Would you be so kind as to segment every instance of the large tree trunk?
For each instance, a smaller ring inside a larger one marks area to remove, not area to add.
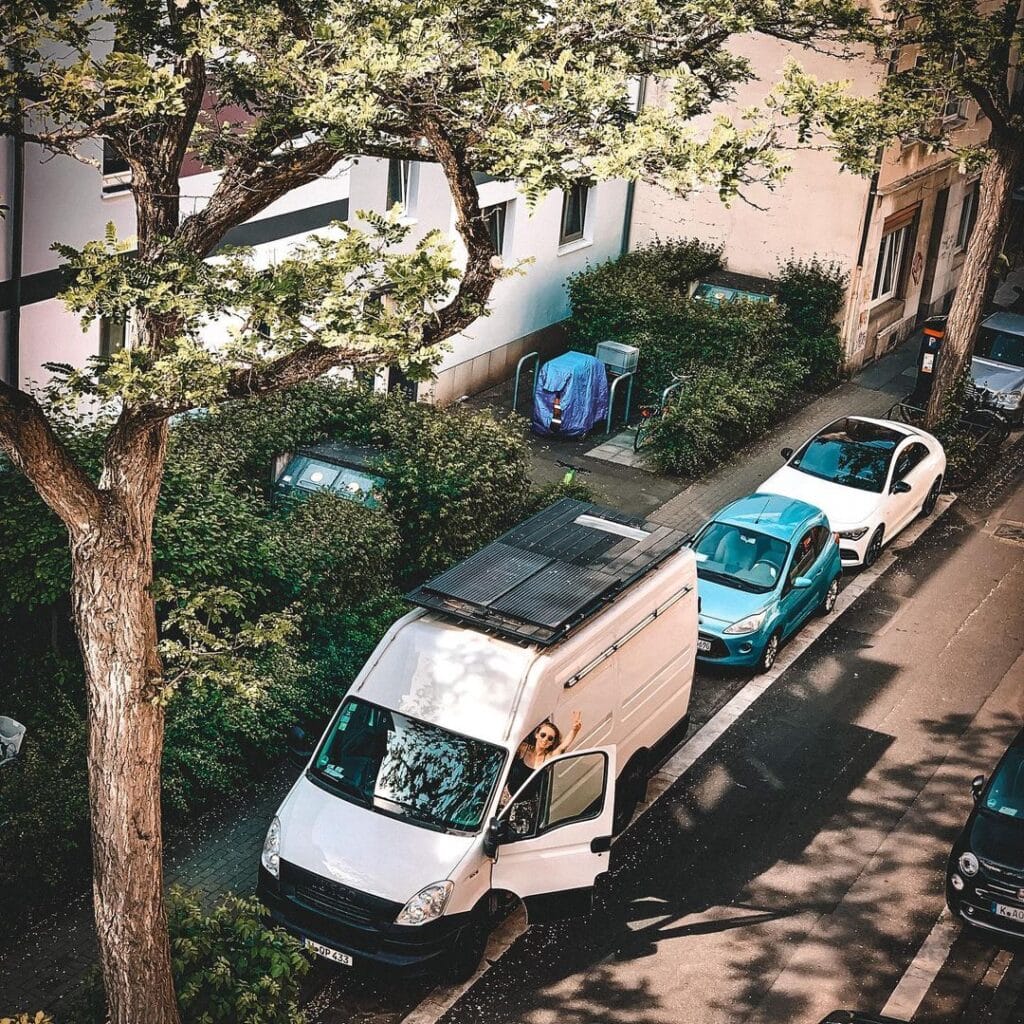
[[[85,668],[89,714],[88,761],[94,873],[94,910],[102,973],[112,1024],[178,1024],[179,1016],[173,987],[163,888],[160,777],[164,724],[163,708],[155,702],[162,673],[157,651],[157,624],[152,591],[152,522],[162,473],[166,428],[163,424],[126,436],[106,483],[104,512],[88,526],[71,531],[74,615]]]
[[[991,280],[1009,225],[1011,194],[1024,166],[1024,148],[1019,138],[1009,134],[993,134],[989,144],[990,158],[983,170],[980,184],[978,213],[947,324],[941,353],[925,420],[926,427],[932,428],[941,420],[963,374],[968,370],[977,334],[991,290]]]

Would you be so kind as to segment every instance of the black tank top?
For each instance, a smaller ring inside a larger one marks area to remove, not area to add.
[[[507,782],[507,788],[511,796],[514,795],[527,780],[534,770],[527,765],[521,755],[517,754],[510,769]]]

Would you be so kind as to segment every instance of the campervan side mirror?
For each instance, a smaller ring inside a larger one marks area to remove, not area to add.
[[[308,735],[304,729],[297,725],[293,725],[290,731],[287,746],[290,759],[303,767],[312,755],[312,746]]]
[[[496,855],[499,845],[505,840],[507,833],[507,818],[492,817],[489,823],[483,839],[483,850],[486,856],[493,859]]]
[[[971,781],[971,789],[974,801],[979,801],[984,788],[986,779],[984,775],[978,775]]]
[[[813,586],[813,581],[810,577],[804,576],[797,576],[793,581],[793,587],[796,589],[805,589]]]
[[[787,446],[782,448],[780,453],[783,458],[788,461],[792,457],[794,453],[794,449]]]
[[[913,487],[905,480],[895,480],[890,489],[892,494],[902,494],[909,493]]]

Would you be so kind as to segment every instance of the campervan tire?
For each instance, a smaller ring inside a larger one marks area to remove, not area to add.
[[[474,920],[460,932],[449,954],[445,969],[445,981],[454,984],[459,984],[468,981],[475,973],[483,957],[490,934],[489,920],[484,913],[479,912],[474,915]]]

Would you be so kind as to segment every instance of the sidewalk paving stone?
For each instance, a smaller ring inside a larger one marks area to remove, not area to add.
[[[670,527],[693,531],[720,506],[750,492],[779,466],[779,447],[801,441],[821,425],[844,414],[880,416],[911,388],[907,370],[914,367],[918,345],[915,338],[833,391],[817,399],[759,441],[745,449],[708,476],[692,483],[658,477],[624,460],[638,457],[632,450],[632,430],[627,430],[594,446],[611,454],[595,456],[595,450],[581,451],[579,443],[534,438],[534,468],[541,480],[559,479],[564,471],[560,462],[581,456],[606,469],[593,471],[599,478],[599,497],[630,512],[645,514]],[[190,835],[181,836],[167,846],[166,871],[167,883],[199,888],[208,898],[229,890],[251,892],[255,886],[258,856],[267,824],[295,777],[295,767],[285,764],[262,781],[258,792],[249,791],[200,821]],[[79,990],[95,957],[95,935],[90,901],[84,894],[0,948],[0,1016],[43,1009],[58,1015]],[[475,404],[496,407],[494,395]]]

